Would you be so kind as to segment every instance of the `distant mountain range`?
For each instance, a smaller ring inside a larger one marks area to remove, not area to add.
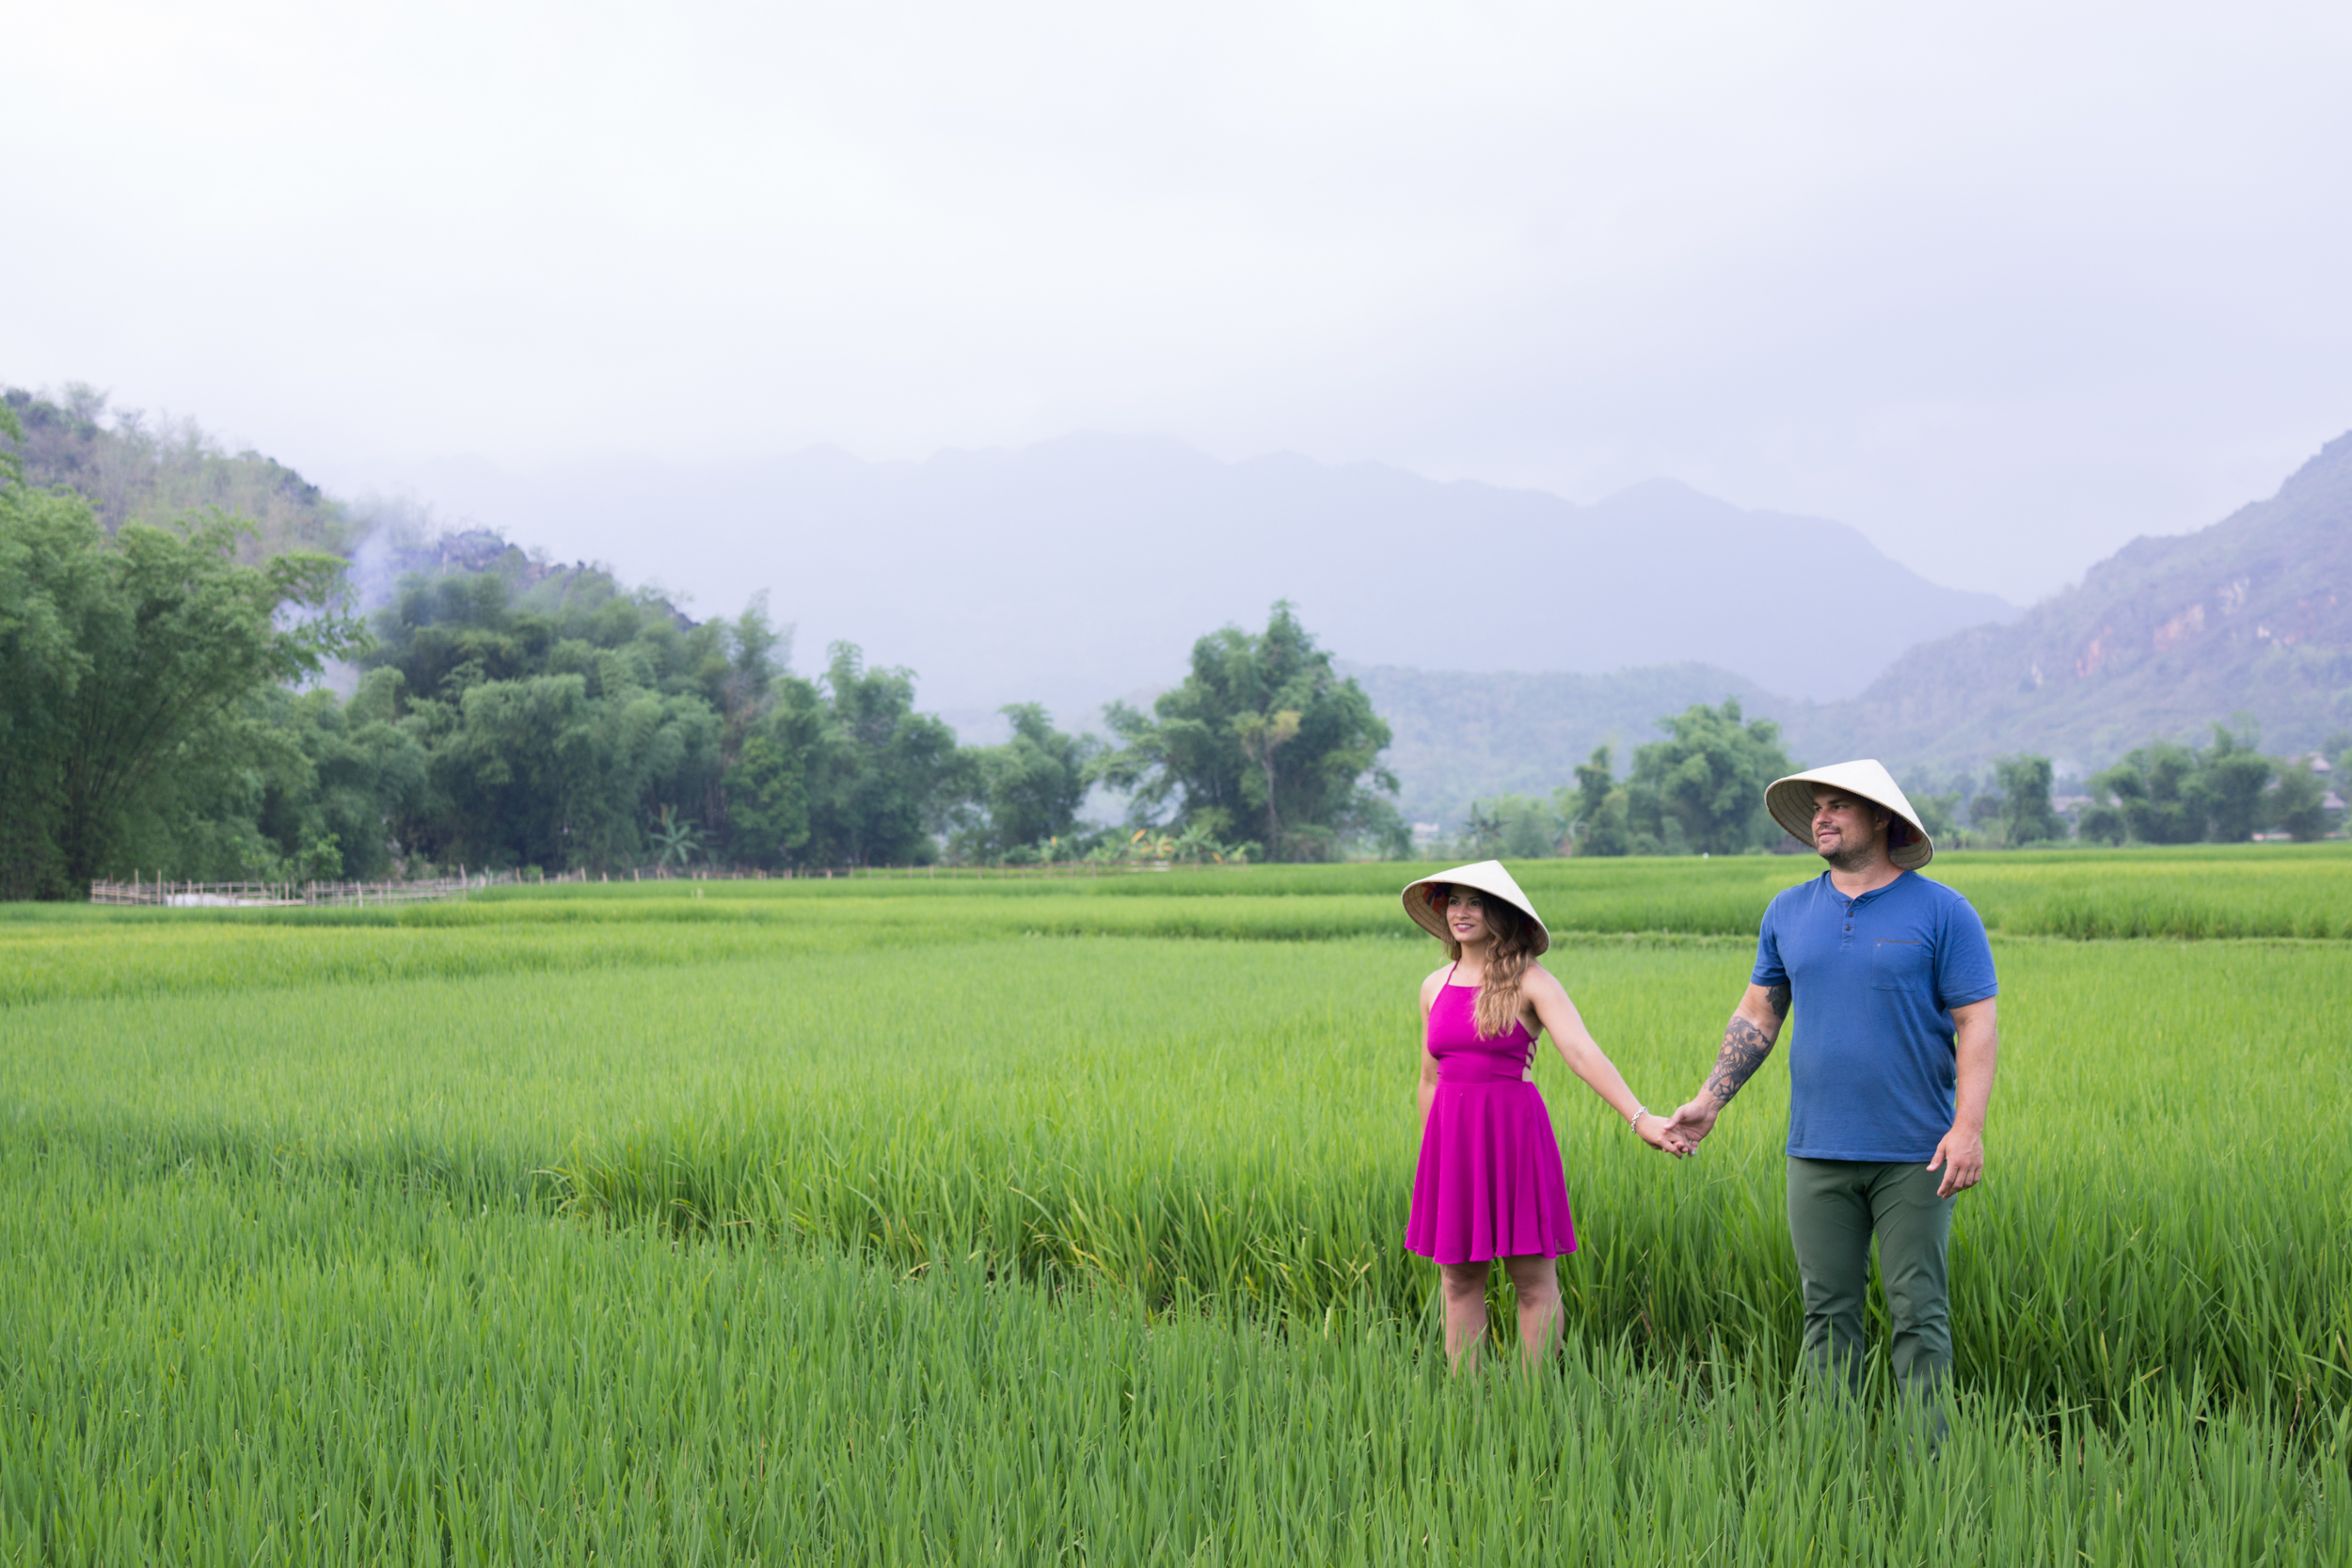
[[[611,562],[623,578],[686,592],[702,613],[729,612],[764,586],[777,619],[797,623],[805,664],[835,637],[859,642],[872,661],[914,668],[924,700],[967,727],[1010,701],[1041,700],[1067,721],[1090,722],[1105,700],[1178,678],[1194,639],[1225,623],[1262,626],[1272,600],[1289,598],[1324,644],[1354,663],[1496,672],[1713,662],[1770,689],[1822,700],[1852,694],[1914,641],[2017,613],[2005,600],[1929,583],[1840,523],[1735,507],[1661,480],[1587,506],[1538,492],[1436,481],[1373,465],[1334,467],[1287,455],[1227,464],[1168,440],[1088,435],[1012,451],[945,451],[922,463],[868,463],[822,450],[756,465],[681,470],[620,464],[512,477],[478,464],[445,465],[415,476],[436,506],[529,543]],[[1788,612],[1816,599],[1822,572],[1835,571],[1854,607],[1835,615]]]
[[[764,588],[778,620],[799,623],[802,669],[836,637],[918,673],[921,703],[984,740],[1001,703],[1043,700],[1067,724],[1091,724],[1106,698],[1145,699],[1181,675],[1192,640],[1222,623],[1260,626],[1273,598],[1289,597],[1390,719],[1407,816],[1452,822],[1470,799],[1505,791],[1549,792],[1603,739],[1617,743],[1619,768],[1662,715],[1736,696],[1750,715],[1777,719],[1801,761],[1873,753],[1913,777],[1948,779],[2008,752],[2038,750],[2080,773],[2157,736],[2201,738],[2210,723],[2250,713],[2271,751],[2306,750],[2352,736],[2352,435],[2335,439],[2269,498],[2194,534],[2135,540],[2072,588],[2028,610],[1927,583],[1838,523],[1740,509],[1660,480],[1585,507],[1549,495],[1280,456],[1226,465],[1170,441],[1085,435],[1017,451],[944,452],[922,464],[870,464],[821,450],[765,464],[684,470],[618,464],[519,479],[470,462],[418,476],[442,525],[475,519],[510,540],[613,564],[621,578],[687,592],[701,614],[729,612]],[[489,533],[405,542],[266,456],[221,451],[193,427],[106,426],[103,400],[76,390],[62,404],[0,391],[24,422],[26,478],[89,492],[107,524],[218,503],[260,521],[253,553],[303,546],[355,555],[369,593],[417,564],[464,565],[504,544]]]
[[[1876,754],[1915,784],[1939,784],[1977,775],[1998,754],[2039,751],[2079,776],[2157,736],[2203,742],[2212,724],[2250,714],[2271,751],[2341,750],[2352,730],[2352,434],[2331,442],[2272,497],[2191,535],[2139,538],[2090,571],[2082,582],[2012,620],[1923,641],[1894,659],[1860,695],[1826,703],[1788,697],[1719,665],[1686,663],[1584,675],[1353,667],[1396,734],[1390,755],[1407,816],[1454,824],[1470,800],[1504,792],[1550,793],[1604,740],[1614,740],[1621,772],[1634,745],[1658,737],[1657,719],[1697,703],[1739,698],[1747,715],[1779,721],[1790,753],[1802,763]]]
[[[1969,764],[2004,752],[2037,751],[2079,768],[2098,766],[2158,735],[2203,738],[2209,724],[2249,712],[2272,751],[2305,750],[2352,731],[2352,434],[2331,441],[2267,499],[2248,505],[2218,524],[2184,536],[2139,538],[2089,571],[2081,584],[2036,606],[2012,624],[1972,628],[1911,648],[1851,702],[1788,708],[1792,734],[1814,754],[1867,750],[1919,767]]]

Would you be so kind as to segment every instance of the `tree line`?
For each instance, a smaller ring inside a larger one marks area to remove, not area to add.
[[[80,896],[92,879],[140,874],[205,881],[425,876],[455,867],[612,871],[707,863],[778,870],[948,862],[1308,860],[1408,853],[1383,720],[1283,603],[1258,632],[1230,626],[1198,640],[1178,683],[1145,708],[1111,704],[1102,736],[1061,731],[1039,705],[1010,705],[1002,744],[966,747],[942,720],[917,710],[913,672],[869,666],[855,644],[835,644],[812,674],[791,670],[789,637],[756,602],[738,617],[698,623],[595,567],[551,567],[486,534],[421,554],[372,616],[353,613],[346,559],[367,529],[294,473],[250,453],[226,456],[187,430],[168,437],[101,426],[95,393],[58,405],[14,390],[0,398],[0,896]],[[1985,780],[1912,797],[1939,844],[2181,843],[2269,832],[2320,837],[2338,816],[2317,760],[2265,756],[2249,730],[2217,728],[2205,747],[2152,741],[2090,779],[2061,812],[2047,757],[2003,757]],[[1763,784],[1793,768],[1777,728],[1728,701],[1665,718],[1620,779],[1605,744],[1553,795],[1476,800],[1451,853],[1508,856],[1737,853],[1792,847],[1760,808]],[[1088,821],[1084,806],[1098,784],[1127,797],[1124,822]],[[183,504],[210,494],[241,510]]]
[[[2261,832],[2278,832],[2301,842],[2325,837],[2343,816],[2327,781],[2352,762],[2352,736],[2339,736],[2323,752],[2290,758],[2262,753],[2250,722],[2236,731],[2216,724],[2209,745],[2152,741],[2084,781],[2085,794],[2059,809],[2053,760],[2031,752],[1994,759],[1981,789],[1922,790],[1908,797],[1932,838],[1946,847],[2018,847],[2074,841],[2106,845],[2244,842]],[[1575,782],[1547,797],[1513,793],[1472,801],[1454,852],[1523,858],[1754,852],[1798,847],[1761,807],[1764,786],[1795,768],[1772,721],[1745,720],[1736,699],[1714,707],[1700,704],[1658,721],[1663,738],[1634,748],[1628,777],[1615,776],[1612,746],[1601,745],[1575,771]]]
[[[129,518],[110,531],[81,491],[27,484],[13,452],[0,449],[0,896],[82,897],[91,879],[140,874],[195,880],[376,879],[469,868],[613,871],[708,863],[773,869],[1072,859],[1310,860],[1405,850],[1406,834],[1378,759],[1390,731],[1284,604],[1259,633],[1229,627],[1200,640],[1185,674],[1147,711],[1114,704],[1107,738],[1061,731],[1037,704],[1008,706],[1005,742],[966,747],[943,720],[917,710],[913,672],[867,665],[857,646],[837,642],[812,675],[789,668],[789,640],[756,601],[739,616],[697,623],[595,567],[547,568],[509,547],[482,568],[409,574],[373,616],[355,615],[341,555],[290,548],[249,561],[251,525],[214,508],[161,527]],[[1125,823],[1089,823],[1081,811],[1098,783],[1129,795]],[[0,404],[0,433],[22,436],[11,409]],[[348,696],[321,682],[342,670]]]

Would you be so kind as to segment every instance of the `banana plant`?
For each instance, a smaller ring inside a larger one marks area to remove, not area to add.
[[[657,852],[656,866],[665,870],[674,864],[682,870],[703,847],[700,833],[692,825],[675,817],[674,806],[662,805],[652,836]]]

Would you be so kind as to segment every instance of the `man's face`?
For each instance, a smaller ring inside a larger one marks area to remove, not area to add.
[[[1883,849],[1889,818],[1884,811],[1868,801],[1829,786],[1816,785],[1812,790],[1815,805],[1812,825],[1817,851],[1825,859],[1844,869],[1865,864]]]

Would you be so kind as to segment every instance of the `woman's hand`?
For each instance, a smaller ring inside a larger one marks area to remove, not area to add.
[[[1668,1120],[1653,1112],[1645,1112],[1634,1120],[1633,1130],[1647,1145],[1679,1158],[1689,1154],[1695,1144],[1679,1133]]]

